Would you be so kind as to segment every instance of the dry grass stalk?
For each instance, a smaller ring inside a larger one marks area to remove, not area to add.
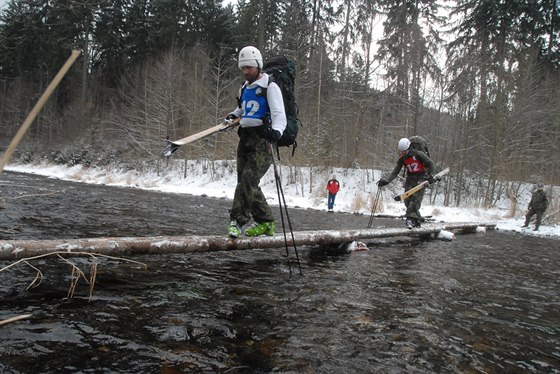
[[[93,257],[92,262],[90,268],[90,273],[89,286],[90,284],[89,293],[89,299],[90,301],[93,295],[93,291],[95,283],[97,271],[97,259]]]
[[[353,200],[351,204],[351,208],[353,213],[358,213],[363,209],[365,202],[363,197],[361,193],[359,192],[358,191],[355,195]]]
[[[68,294],[68,298],[72,298],[74,294],[75,290],[76,287],[79,281],[80,277],[83,277],[84,281],[87,283],[89,282],[84,272],[76,265],[72,262],[58,254],[57,256],[64,262],[68,263],[71,266],[72,270],[71,278],[70,283]]]
[[[26,291],[33,287],[36,287],[41,284],[44,277],[42,272],[37,268],[26,261],[23,262],[32,268],[37,271],[36,275],[32,282],[30,284],[26,289]]]
[[[34,279],[26,289],[26,291],[32,287],[37,287],[42,281],[44,277],[43,273],[36,267],[32,265],[29,261],[51,256],[56,256],[63,261],[70,265],[72,270],[70,284],[68,292],[68,298],[73,298],[75,291],[81,277],[89,286],[89,299],[91,302],[97,271],[98,261],[98,257],[101,257],[114,260],[128,262],[140,265],[147,269],[147,265],[140,262],[124,258],[106,255],[83,252],[71,252],[58,251],[45,254],[21,259],[0,269],[0,272],[8,269],[18,264],[23,263],[34,269],[37,273]],[[89,279],[86,275],[75,263],[64,257],[64,255],[78,256],[82,257],[86,256],[91,258],[92,262],[90,266],[90,274]]]
[[[511,204],[509,212],[506,217],[508,218],[512,218],[515,217],[518,204],[518,198],[512,191],[508,191],[506,192],[506,196],[511,202]]]
[[[377,213],[382,212],[384,211],[383,196],[384,192],[381,188],[378,198],[376,203],[376,195],[378,194],[370,193],[369,198],[369,208],[372,213]]]

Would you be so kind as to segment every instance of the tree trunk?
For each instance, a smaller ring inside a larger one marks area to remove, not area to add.
[[[6,240],[0,241],[0,260],[15,260],[54,252],[72,255],[99,254],[111,256],[120,256],[174,253],[189,253],[234,250],[273,248],[282,248],[286,245],[284,235],[277,234],[273,236],[265,236],[261,237],[232,239],[222,235],[206,236],[142,237],[124,237],[54,240],[24,240],[12,241]],[[371,229],[333,231],[308,231],[294,232],[294,242],[288,234],[287,240],[288,246],[299,245],[314,245],[327,246],[333,244],[347,243],[358,240],[404,236],[423,236],[438,233],[443,230],[452,231],[473,232],[480,226],[490,229],[494,228],[496,224],[487,224],[469,223],[467,224],[432,225],[427,224],[420,228],[412,230],[401,228]]]

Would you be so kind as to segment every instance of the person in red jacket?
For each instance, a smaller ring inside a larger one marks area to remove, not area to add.
[[[334,203],[336,195],[339,192],[340,188],[339,182],[337,180],[335,175],[333,175],[332,179],[329,180],[326,187],[326,191],[328,192],[328,210],[329,212],[333,212]]]

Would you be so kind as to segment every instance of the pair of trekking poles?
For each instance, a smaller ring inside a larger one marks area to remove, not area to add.
[[[274,144],[269,142],[273,161],[273,166],[276,186],[278,197],[279,206],[285,245],[286,251],[286,255],[288,262],[290,277],[292,274],[292,270],[289,255],[288,241],[286,231],[286,221],[288,225],[291,236],[293,246],[300,274],[303,275],[299,258],[297,247],[295,241],[293,230],[289,216],[288,209],[285,198],[282,186],[281,179],[278,169],[275,155],[274,154]],[[284,213],[286,217],[286,220],[284,218]]]

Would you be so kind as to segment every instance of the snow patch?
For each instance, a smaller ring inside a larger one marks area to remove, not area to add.
[[[24,251],[22,248],[15,248],[11,253],[17,256],[17,254],[18,254]]]
[[[354,241],[349,244],[347,248],[350,252],[362,251],[366,251],[369,250],[369,249],[365,243],[357,241]]]
[[[112,249],[118,249],[119,247],[119,243],[116,241],[108,241],[108,246]]]
[[[182,244],[182,243],[174,241],[167,240],[163,240],[161,241],[155,242],[151,244],[152,246],[157,248],[170,247],[178,246]]]
[[[80,250],[82,246],[75,244],[64,243],[54,247],[58,250],[62,250],[67,252],[71,252],[76,250]]]

